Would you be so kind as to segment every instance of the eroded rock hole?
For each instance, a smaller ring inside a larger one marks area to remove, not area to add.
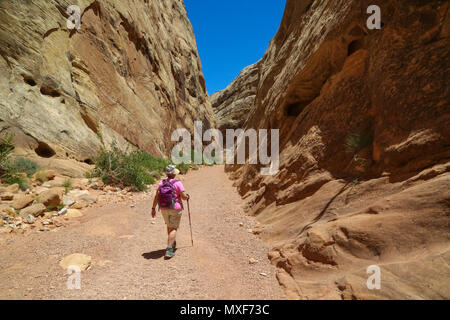
[[[39,142],[39,143],[35,151],[38,156],[46,158],[49,158],[55,155],[56,154],[54,150],[47,144],[43,142]]]
[[[60,97],[61,95],[57,90],[51,87],[46,86],[42,86],[40,90],[40,92],[44,95],[50,96],[53,97]]]
[[[348,46],[348,56],[352,55],[352,54],[361,49],[363,49],[363,41],[361,40],[354,40],[356,41],[352,41]]]
[[[294,103],[288,104],[285,108],[286,115],[289,117],[297,117],[304,109],[309,103],[303,102],[296,102]]]
[[[31,86],[36,86],[37,83],[34,81],[35,80],[29,77],[24,77],[24,82]]]

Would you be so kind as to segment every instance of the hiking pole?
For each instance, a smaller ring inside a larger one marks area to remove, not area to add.
[[[192,228],[191,219],[190,210],[189,201],[190,197],[188,193],[187,206],[188,204],[188,211],[189,221],[190,227],[191,239],[191,243],[193,247],[193,241]]]

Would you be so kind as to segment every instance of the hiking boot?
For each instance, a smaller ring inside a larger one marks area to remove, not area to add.
[[[169,259],[175,256],[175,254],[174,250],[172,246],[168,246],[166,250],[165,257],[167,259]]]

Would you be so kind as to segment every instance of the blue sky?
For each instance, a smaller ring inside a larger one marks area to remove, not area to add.
[[[286,0],[184,0],[188,16],[193,26],[208,91],[210,95],[217,91],[225,88],[240,72],[243,68],[256,62],[263,57],[270,41],[274,36],[280,25],[284,11]]]

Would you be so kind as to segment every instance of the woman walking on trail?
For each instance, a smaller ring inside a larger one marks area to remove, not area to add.
[[[167,226],[168,238],[168,244],[165,255],[165,258],[169,259],[175,256],[176,242],[176,234],[180,224],[183,208],[182,200],[188,200],[189,196],[185,191],[183,184],[179,181],[175,179],[176,175],[180,173],[180,172],[175,165],[170,165],[166,167],[167,178],[161,181],[158,186],[153,203],[152,210],[152,217],[156,217],[156,206],[158,205],[162,213],[165,222]]]

